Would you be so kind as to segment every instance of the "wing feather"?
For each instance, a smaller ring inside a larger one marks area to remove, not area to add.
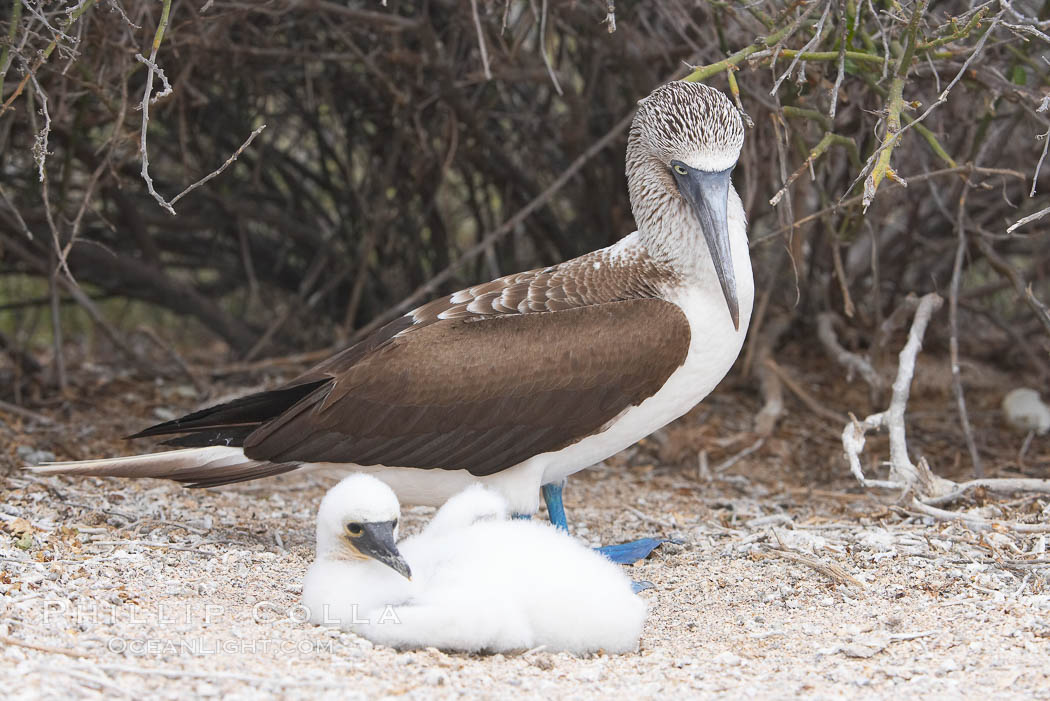
[[[260,426],[244,440],[245,455],[254,460],[276,462],[331,462],[425,468],[465,469],[476,475],[493,474],[540,453],[561,449],[599,430],[625,410],[654,395],[686,357],[691,337],[687,320],[677,305],[650,297],[522,315],[440,319],[396,337],[357,360],[322,387],[273,420]]]

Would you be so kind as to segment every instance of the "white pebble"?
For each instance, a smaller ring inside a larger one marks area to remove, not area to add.
[[[713,662],[729,666],[739,666],[743,661],[741,657],[729,651],[724,651],[713,658]]]
[[[432,686],[442,686],[446,684],[447,680],[446,675],[436,670],[431,670],[426,673],[424,680],[425,683]]]
[[[1050,431],[1050,408],[1042,401],[1038,392],[1029,388],[1019,388],[1013,390],[1006,395],[1002,402],[1002,407],[1007,423],[1017,430],[1025,432],[1032,431],[1042,435]]]

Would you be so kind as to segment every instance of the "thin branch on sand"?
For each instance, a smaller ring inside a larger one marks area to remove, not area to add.
[[[860,589],[865,589],[864,583],[851,576],[840,566],[834,563],[830,563],[797,551],[784,545],[774,529],[772,533],[779,547],[768,546],[758,557],[766,557],[775,556],[805,565],[822,574],[838,584],[852,585]]]
[[[934,519],[947,522],[958,521],[975,530],[983,530],[1012,531],[1016,533],[1050,533],[1050,524],[1029,524],[987,519],[969,514],[948,511],[931,506],[913,497],[908,507],[909,510]]]

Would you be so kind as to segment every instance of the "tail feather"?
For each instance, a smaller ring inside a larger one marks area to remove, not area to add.
[[[240,441],[255,428],[279,415],[314,391],[331,382],[329,377],[283,388],[256,393],[221,404],[208,407],[177,419],[152,426],[129,437],[135,438],[207,431],[218,429],[219,432],[213,440],[220,441],[230,438]]]
[[[253,460],[245,456],[242,448],[222,446],[206,446],[116,458],[50,463],[28,467],[38,474],[52,475],[56,474],[90,476],[104,476],[142,478],[146,477],[169,479],[185,483],[193,487],[209,487],[249,480],[290,471],[299,467],[299,463],[274,463]]]

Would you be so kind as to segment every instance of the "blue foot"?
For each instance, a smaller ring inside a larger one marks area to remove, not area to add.
[[[644,538],[633,542],[596,548],[596,551],[602,554],[615,563],[620,564],[632,564],[646,557],[666,539]],[[558,483],[547,484],[542,486],[542,494],[548,510],[550,521],[556,528],[568,532],[567,520],[563,502],[563,490],[566,483],[564,480]],[[635,583],[645,589],[653,587],[649,582]],[[516,518],[529,517],[515,514]]]
[[[565,485],[564,479],[562,482],[547,484],[542,486],[542,494],[548,510],[550,522],[558,529],[568,532],[567,520],[564,508],[562,496],[563,489]]]
[[[621,544],[605,546],[600,548],[596,548],[596,551],[602,554],[617,564],[632,564],[647,557],[653,550],[666,541],[666,539],[652,538],[645,538],[638,540]]]

